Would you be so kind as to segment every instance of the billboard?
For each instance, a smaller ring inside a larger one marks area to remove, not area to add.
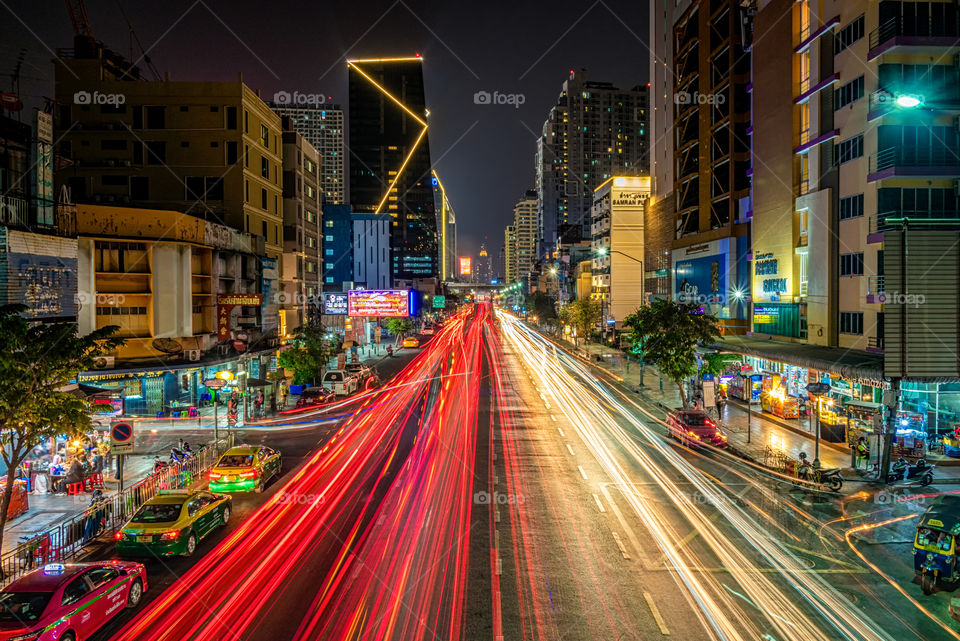
[[[412,306],[410,300],[415,293],[407,290],[350,290],[348,294],[348,312],[350,316],[373,317],[406,317],[411,315]]]
[[[34,319],[75,317],[77,313],[77,249],[76,240],[35,234],[0,227],[0,304],[22,304],[28,308],[27,316]]]
[[[441,295],[434,295],[432,301],[432,307],[435,309],[441,309],[445,307],[445,296]]]
[[[330,315],[346,315],[348,312],[348,293],[324,293],[323,314]]]
[[[460,275],[469,275],[472,273],[471,262],[471,258],[468,256],[464,256],[459,258],[460,268]]]

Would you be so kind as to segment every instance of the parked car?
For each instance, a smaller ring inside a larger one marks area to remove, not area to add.
[[[402,342],[402,347],[407,348],[418,348],[420,345],[420,341],[415,337],[405,337]]]
[[[347,396],[355,392],[359,389],[359,381],[358,377],[346,370],[328,370],[323,375],[322,382],[324,387],[329,388],[336,396]]]
[[[312,386],[304,389],[299,398],[296,404],[296,408],[300,408],[309,407],[322,404],[331,400],[334,395],[332,391],[321,386]]]
[[[698,447],[705,443],[716,447],[728,447],[727,436],[719,428],[716,422],[701,410],[687,410],[675,409],[668,413],[666,420],[670,436],[679,440],[684,444],[690,447]]]
[[[359,378],[361,384],[363,382],[373,373],[370,368],[358,362],[345,363],[344,369]]]
[[[100,562],[65,564],[53,563],[28,573],[0,590],[0,641],[85,641],[112,618],[122,613],[125,608],[134,608],[139,604],[147,587],[146,569],[141,563],[111,560]]]

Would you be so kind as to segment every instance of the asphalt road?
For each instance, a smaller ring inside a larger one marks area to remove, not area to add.
[[[147,568],[149,585],[142,604],[137,610],[127,610],[100,629],[94,639],[107,640],[140,612],[151,607],[152,602],[221,542],[236,532],[242,523],[273,497],[331,437],[350,415],[340,410],[328,413],[338,417],[328,421],[313,421],[305,427],[299,424],[309,418],[317,419],[326,416],[312,413],[294,414],[284,421],[292,426],[277,425],[268,429],[237,430],[236,442],[263,444],[281,451],[283,464],[280,476],[274,479],[261,494],[249,493],[234,495],[232,516],[228,524],[214,532],[200,543],[194,556],[156,559],[142,559]],[[376,366],[383,380],[390,378],[404,367],[419,352],[410,350],[401,350],[395,357],[382,359]],[[304,614],[307,604],[295,598],[276,601],[276,613],[282,618],[289,619],[292,629]],[[165,443],[181,437],[188,439],[198,433],[188,430],[164,430],[156,438]],[[87,560],[115,558],[113,543],[103,543]],[[244,568],[223,567],[226,576],[244,572]],[[305,595],[313,592],[313,577],[306,577]],[[336,550],[320,551],[320,556],[331,557]],[[263,637],[275,641],[279,637],[269,634]],[[288,630],[286,638],[290,638],[294,630]]]

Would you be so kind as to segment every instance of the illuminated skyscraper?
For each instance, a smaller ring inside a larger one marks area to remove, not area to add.
[[[391,271],[394,279],[412,279],[439,276],[438,233],[428,137],[427,117],[421,57],[355,60],[348,61],[349,89],[349,184],[350,202],[355,212],[387,213],[391,215]]]

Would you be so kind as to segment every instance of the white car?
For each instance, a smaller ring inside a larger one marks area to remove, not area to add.
[[[322,380],[322,386],[331,390],[336,396],[347,396],[355,392],[359,389],[359,378],[347,370],[329,370],[324,373]]]
[[[344,365],[344,370],[356,376],[360,379],[360,382],[362,382],[371,376],[372,372],[370,368],[360,363],[348,363]]]

